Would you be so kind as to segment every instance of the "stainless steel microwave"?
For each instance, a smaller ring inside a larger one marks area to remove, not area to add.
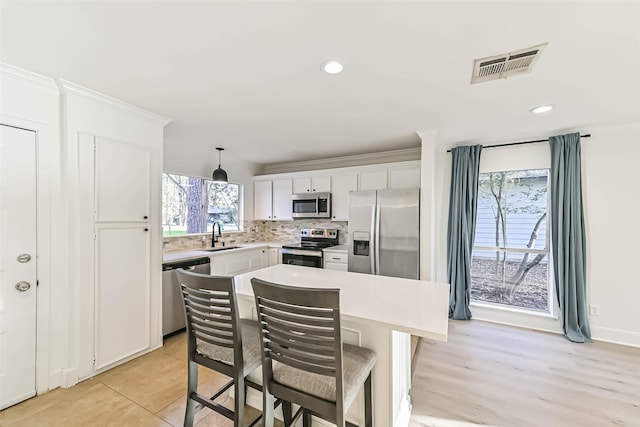
[[[301,193],[292,195],[292,216],[294,219],[309,218],[330,218],[331,212],[331,193]]]

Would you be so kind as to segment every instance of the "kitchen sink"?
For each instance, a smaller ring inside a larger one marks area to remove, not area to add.
[[[217,247],[211,248],[201,249],[201,251],[211,252],[215,252],[228,250],[242,248],[239,246],[220,246],[222,247]]]

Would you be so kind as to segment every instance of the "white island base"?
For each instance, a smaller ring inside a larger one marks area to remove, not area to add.
[[[255,277],[268,281],[286,285],[325,288],[339,288],[341,292],[342,338],[344,342],[369,348],[377,354],[377,361],[373,371],[373,389],[374,427],[408,427],[411,409],[409,394],[411,383],[411,364],[410,335],[416,335],[446,342],[447,331],[449,288],[448,284],[337,271],[287,265],[277,265],[236,276],[236,289],[241,317],[257,318],[250,280]],[[347,420],[360,426],[364,425],[364,394],[362,390],[347,413]],[[247,404],[261,409],[262,399],[259,393],[250,391],[247,398]],[[313,424],[331,426],[328,422],[314,418]],[[258,369],[251,377],[258,380],[261,374]]]

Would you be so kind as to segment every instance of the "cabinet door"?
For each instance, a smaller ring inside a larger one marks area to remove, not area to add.
[[[148,221],[150,213],[150,181],[151,153],[149,149],[127,143],[100,138],[95,138],[95,151],[96,221],[103,222],[131,222]]]
[[[96,231],[96,275],[97,279],[96,292],[96,305],[95,368],[97,370],[148,348],[150,340],[150,233],[145,225],[128,225],[99,225]]]
[[[390,168],[388,171],[389,177],[389,189],[420,188],[420,167],[412,167],[410,168]]]
[[[331,186],[331,176],[327,175],[325,176],[317,176],[311,178],[311,192],[331,192],[332,187]]]
[[[347,221],[349,212],[349,191],[357,191],[357,174],[350,174],[348,175],[337,175],[331,177],[331,185],[333,189],[332,194],[332,220],[339,221]]]
[[[277,220],[292,220],[292,179],[286,179],[284,180],[277,180],[273,181],[273,212],[272,219]]]
[[[272,214],[272,181],[258,181],[254,183],[254,219],[259,220],[271,220]]]
[[[293,193],[300,193],[311,192],[311,178],[309,177],[299,177],[301,178],[297,178],[293,179]]]
[[[269,251],[269,255],[268,266],[273,266],[281,263],[281,259],[280,250],[279,248],[269,248],[268,253]]]
[[[387,189],[387,171],[385,168],[384,170],[372,171],[360,172],[360,191],[371,190],[376,190]]]

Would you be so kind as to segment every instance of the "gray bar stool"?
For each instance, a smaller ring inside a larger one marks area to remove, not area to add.
[[[245,427],[244,410],[247,385],[262,392],[262,386],[245,378],[261,364],[259,325],[255,320],[239,319],[233,277],[218,277],[188,272],[178,268],[177,275],[183,297],[188,337],[188,376],[187,403],[184,426],[192,427],[195,414],[203,405],[234,421],[234,427]],[[198,377],[198,364],[228,376],[232,379],[210,398],[197,393]],[[227,390],[234,384],[234,412],[213,401]],[[257,417],[250,425],[254,425],[261,417]]]
[[[365,427],[371,427],[373,422],[371,373],[376,361],[376,354],[368,349],[342,343],[341,332],[339,290],[294,287],[271,283],[254,278],[252,282],[262,337],[261,343],[263,375],[263,404],[264,426],[273,427],[273,399],[282,399],[285,425],[289,426],[302,414],[304,427],[310,426],[312,414],[342,427],[354,425],[345,421],[345,413],[352,403],[363,385],[365,392]],[[293,417],[291,410],[291,403],[300,405],[300,410]]]

